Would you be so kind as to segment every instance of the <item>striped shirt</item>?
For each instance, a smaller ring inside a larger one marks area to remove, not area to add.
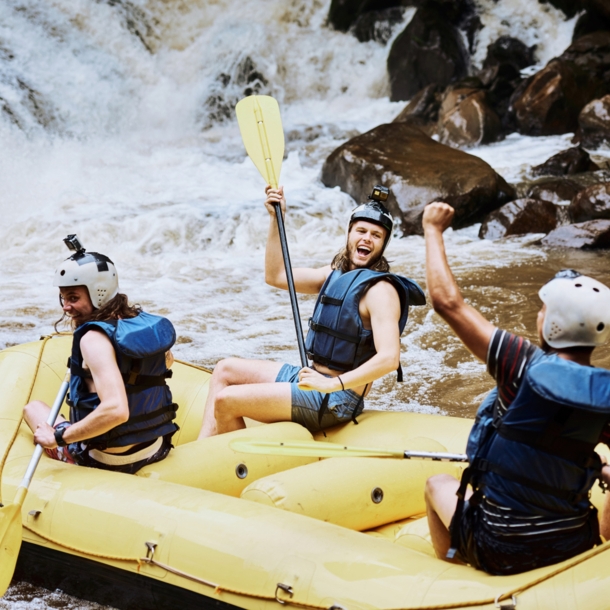
[[[528,340],[496,328],[489,345],[487,359],[488,371],[497,382],[498,390],[498,397],[496,402],[497,414],[503,416],[517,394],[526,366],[540,348],[534,345]]]

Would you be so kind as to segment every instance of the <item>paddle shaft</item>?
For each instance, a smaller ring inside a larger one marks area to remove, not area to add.
[[[294,323],[296,332],[301,364],[304,367],[308,366],[304,340],[299,311],[290,258],[285,230],[284,222],[280,204],[274,204],[279,235],[290,298]]]
[[[68,369],[51,409],[46,423],[52,427],[56,420],[68,390],[70,375],[70,370]],[[43,447],[37,444],[25,474],[21,482],[18,492],[18,496],[26,495],[19,490],[23,489],[24,491],[28,489],[43,452]]]
[[[468,461],[467,455],[463,454],[456,454],[440,452],[411,451],[410,451],[404,451],[404,458],[407,459],[415,458],[422,459],[429,459],[441,461],[464,462]]]
[[[238,438],[231,441],[229,445],[233,450],[238,452],[274,455],[285,455],[311,457],[365,457],[407,459],[430,459],[440,461],[464,462],[468,461],[467,455],[463,454],[443,452],[414,450],[396,450],[365,447],[351,447],[333,443],[314,441],[278,441],[267,439],[250,439]]]

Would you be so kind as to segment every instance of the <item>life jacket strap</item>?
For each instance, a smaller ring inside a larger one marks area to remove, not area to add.
[[[151,375],[138,375],[133,377],[131,372],[123,376],[125,383],[130,385],[125,387],[127,395],[139,392],[152,387],[166,386],[166,379],[171,378],[174,372],[171,369],[160,375],[155,376]]]
[[[455,557],[459,543],[461,522],[465,501],[465,494],[472,475],[472,470],[470,466],[463,470],[459,488],[456,493],[458,500],[455,512],[451,522],[452,528],[450,535],[450,547],[446,555],[446,559],[452,559]]]
[[[341,299],[330,297],[326,295],[322,295],[320,299],[321,303],[339,306],[343,305],[344,299]]]
[[[177,403],[171,403],[163,406],[149,413],[143,414],[129,419],[129,425],[138,424],[154,420],[166,414],[172,414],[167,418],[169,422],[175,418],[176,412],[179,407]],[[104,450],[113,442],[125,436],[133,435],[133,430],[125,431],[121,430],[122,426],[119,426],[104,434],[104,441],[101,443],[92,442],[92,443],[87,442],[88,447]],[[150,426],[141,428],[140,432],[155,428],[157,427],[158,423],[154,423]],[[178,426],[174,424],[177,431]]]
[[[311,319],[309,321],[309,328],[316,332],[322,332],[336,338],[352,343],[357,344],[360,342],[360,338],[357,336],[350,335],[334,330],[327,326],[316,323]]]

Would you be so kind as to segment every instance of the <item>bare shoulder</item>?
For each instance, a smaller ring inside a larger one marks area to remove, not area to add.
[[[398,300],[398,292],[395,286],[390,281],[382,280],[375,283],[366,291],[365,296],[375,300],[382,299],[394,299]]]
[[[397,307],[400,308],[400,301],[397,289],[391,282],[382,280],[375,283],[366,291],[360,302],[370,311],[377,310],[381,308]]]
[[[80,347],[84,358],[90,366],[92,362],[106,359],[112,354],[112,359],[115,359],[114,349],[110,340],[103,332],[92,329],[83,336],[80,343]]]

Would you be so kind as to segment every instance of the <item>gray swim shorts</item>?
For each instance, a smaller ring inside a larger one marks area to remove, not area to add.
[[[342,423],[350,421],[353,416],[358,416],[364,408],[364,402],[358,394],[350,389],[327,394],[313,390],[309,391],[303,390],[298,387],[298,374],[302,367],[286,364],[280,369],[275,382],[287,382],[291,384],[292,411],[291,416],[292,421],[301,424],[311,432],[315,432]],[[327,408],[322,417],[321,425],[319,421],[319,412],[325,396],[329,396]]]

